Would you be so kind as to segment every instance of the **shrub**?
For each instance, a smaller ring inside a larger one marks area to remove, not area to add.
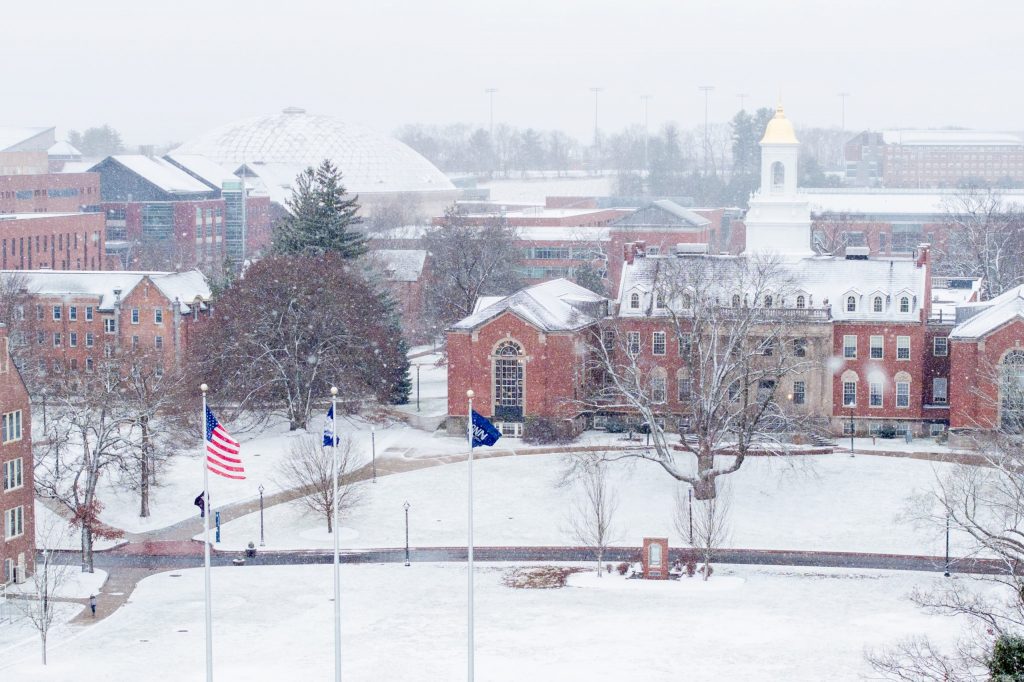
[[[687,576],[693,578],[697,571],[697,565],[694,559],[688,559],[685,565],[686,572]]]
[[[996,639],[989,664],[989,670],[992,682],[1013,682],[1024,679],[1024,638],[1013,635],[1001,635]]]
[[[609,419],[605,426],[605,430],[609,433],[622,433],[626,431],[627,425],[624,420],[616,419]]]
[[[616,570],[620,575],[625,576],[629,569],[630,565],[628,562],[622,562],[616,566]]]
[[[571,422],[567,420],[542,417],[527,417],[523,431],[523,439],[525,443],[542,445],[549,444],[562,444],[569,443],[575,440],[576,434]]]
[[[896,437],[896,430],[894,425],[890,424],[883,424],[878,431],[878,437],[885,439],[892,439]]]

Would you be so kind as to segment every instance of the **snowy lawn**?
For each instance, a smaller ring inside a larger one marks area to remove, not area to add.
[[[738,473],[725,477],[732,499],[731,547],[802,550],[825,550],[943,555],[944,535],[920,531],[896,520],[910,494],[929,489],[937,473],[952,466],[907,458],[835,455],[785,458],[749,458]],[[475,461],[475,542],[480,545],[554,545],[579,544],[568,529],[576,488],[557,487],[565,464],[563,455],[525,455]],[[361,483],[366,501],[342,521],[341,542],[347,548],[404,546],[404,502],[410,502],[410,541],[413,546],[458,546],[466,544],[466,464],[456,463],[378,478],[377,483]],[[668,536],[673,547],[682,544],[673,524],[676,484],[660,467],[648,461],[614,464],[612,482],[620,502],[615,519],[617,544],[638,546],[644,536]],[[329,548],[332,542],[323,522],[292,503],[265,510],[265,530],[268,549]],[[221,549],[242,549],[248,541],[259,539],[259,513],[223,525]],[[954,554],[959,545],[954,535]]]
[[[83,599],[99,592],[107,578],[107,572],[96,568],[93,573],[82,572],[79,566],[75,565],[55,566],[53,571],[64,571],[59,580],[60,584],[54,589],[51,585],[52,595],[59,598]],[[31,578],[27,581],[19,585],[12,585],[7,588],[8,594],[35,594],[36,586]]]
[[[0,599],[0,663],[0,671],[7,661],[24,660],[35,664],[39,663],[41,653],[39,633],[23,613],[23,608],[33,606],[35,602],[20,602]],[[49,634],[51,648],[55,640],[68,638],[78,630],[68,625],[68,621],[75,617],[84,607],[78,604],[66,603],[57,603],[55,607],[54,621]],[[4,681],[17,677],[9,677],[9,673],[3,672],[0,676]]]
[[[493,682],[532,680],[586,681],[643,679],[652,681],[701,680],[855,680],[868,671],[863,655],[865,650],[920,632],[947,646],[961,630],[962,620],[927,616],[903,597],[912,587],[933,585],[945,579],[934,574],[841,570],[802,570],[721,566],[709,583],[627,581],[617,576],[572,579],[568,588],[543,590],[513,589],[502,585],[505,566],[479,565],[476,580],[476,678]],[[456,564],[344,566],[342,570],[343,676],[349,682],[389,679],[413,682],[465,679],[465,566]],[[255,681],[329,679],[333,664],[331,566],[218,568],[213,570],[215,671],[224,678]],[[51,648],[51,664],[43,670],[30,647],[20,656],[0,659],[0,678],[43,681],[144,679],[150,682],[201,679],[204,662],[202,570],[158,574],[141,582],[130,603],[106,620]]]
[[[81,550],[81,531],[72,527],[65,518],[52,511],[37,499],[34,504],[35,514],[35,524],[37,543],[37,548]],[[96,550],[108,549],[124,542],[124,540],[115,540],[95,539],[93,544]]]

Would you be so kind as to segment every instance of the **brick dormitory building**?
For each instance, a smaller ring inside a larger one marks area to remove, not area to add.
[[[473,313],[448,329],[449,383],[449,429],[460,432],[466,420],[466,389],[475,390],[474,409],[495,421],[506,435],[519,435],[532,417],[554,419],[573,432],[600,425],[609,415],[581,401],[594,377],[588,370],[605,329],[628,342],[629,351],[650,370],[651,395],[669,431],[688,429],[690,382],[672,318],[686,320],[691,302],[667,299],[657,285],[659,272],[716,265],[731,260],[774,258],[790,285],[787,295],[749,300],[747,291],[693,292],[714,297],[716,307],[762,306],[762,320],[784,319],[807,369],[787,377],[777,393],[792,409],[822,418],[834,434],[891,432],[933,435],[949,429],[993,428],[1017,410],[1017,387],[1024,386],[1024,286],[988,302],[978,302],[979,280],[933,276],[929,244],[920,244],[908,256],[873,257],[867,249],[847,249],[844,256],[818,255],[812,250],[810,201],[796,187],[799,141],[780,107],[763,136],[761,188],[752,198],[746,220],[746,251],[739,256],[710,254],[693,243],[652,254],[643,241],[626,243],[616,257],[621,265],[612,296],[603,297],[563,279],[533,285],[508,296],[479,299]],[[713,286],[728,289],[728,281]]]
[[[0,479],[0,523],[0,585],[23,581],[32,570],[35,544],[33,468],[30,405],[26,387],[8,352],[8,332],[4,325],[0,323]]]

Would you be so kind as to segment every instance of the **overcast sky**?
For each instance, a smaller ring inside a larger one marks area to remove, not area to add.
[[[562,129],[588,139],[594,126],[594,86],[600,86],[599,124],[608,130],[642,120],[641,94],[650,94],[651,129],[670,119],[690,127],[704,120],[702,85],[716,86],[710,100],[712,120],[725,120],[739,108],[739,93],[748,93],[747,106],[772,105],[780,91],[789,116],[801,125],[839,126],[841,111],[839,92],[847,90],[846,128],[961,126],[1021,131],[1024,2],[1013,0],[974,2],[938,0],[785,1],[747,0],[257,0],[180,0],[151,2],[95,0],[20,0],[5,3],[0,20],[0,62],[6,66],[0,96],[0,125],[56,125],[63,129],[111,123],[131,144],[181,141],[224,122],[296,106],[361,122],[387,132],[409,122],[488,124],[488,87],[495,87],[495,120],[521,126]]]

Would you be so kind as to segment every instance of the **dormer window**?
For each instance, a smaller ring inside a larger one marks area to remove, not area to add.
[[[911,311],[910,304],[910,300],[908,296],[904,296],[900,298],[899,306],[900,304],[900,313],[908,313]]]
[[[851,295],[846,297],[846,312],[856,312],[857,308],[857,303],[855,295]]]
[[[796,309],[804,309],[806,306],[806,298],[802,295],[798,295],[796,298]]]
[[[638,293],[633,293],[630,297],[630,309],[640,309],[640,297]]]
[[[881,296],[875,296],[872,302],[872,306],[873,312],[878,313],[883,312],[883,301]]]
[[[662,292],[657,292],[656,295],[655,304],[658,309],[665,309],[665,301],[664,296]]]
[[[731,304],[733,308],[737,308],[740,307],[740,297],[738,294],[734,294],[731,299]]]
[[[691,294],[688,293],[684,293],[682,299],[683,307],[687,309],[691,308],[693,300]]]
[[[773,305],[773,299],[771,295],[766,295],[763,300],[765,309],[766,308],[771,308]]]

